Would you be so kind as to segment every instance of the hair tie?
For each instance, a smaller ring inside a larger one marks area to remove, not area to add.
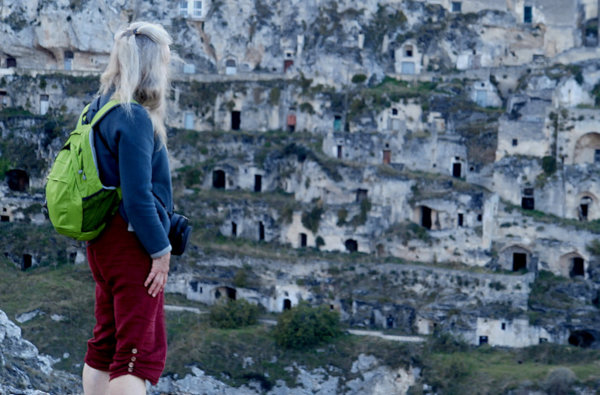
[[[123,35],[124,37],[128,37],[131,36],[136,35],[136,36],[140,34],[138,31],[138,28],[134,28],[136,29],[126,31]]]

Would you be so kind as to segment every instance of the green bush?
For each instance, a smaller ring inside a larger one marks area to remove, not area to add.
[[[324,246],[325,246],[325,242],[323,238],[321,236],[317,236],[316,240],[315,241],[317,249],[319,249]]]
[[[286,348],[301,349],[322,343],[329,342],[342,334],[340,327],[339,314],[325,306],[315,307],[311,307],[307,302],[302,301],[295,307],[282,313],[278,320],[274,333],[275,339],[278,345]]]
[[[311,103],[305,102],[304,102],[300,104],[300,108],[299,106],[301,112],[305,112],[311,115],[315,114],[315,111]]]
[[[548,373],[548,374],[543,384],[544,389],[551,395],[558,395],[569,394],[573,383],[576,381],[576,377],[573,371],[566,367],[559,367]]]
[[[363,74],[357,74],[352,77],[351,82],[357,84],[362,83],[367,80],[367,76]]]
[[[324,211],[322,208],[317,206],[313,208],[310,212],[303,212],[301,219],[303,225],[312,232],[316,234],[318,230],[321,217]]]
[[[338,214],[337,226],[342,226],[346,224],[347,216],[348,216],[348,212],[346,209],[342,208],[343,209],[338,210],[337,214]]]
[[[218,303],[212,306],[209,313],[209,321],[212,327],[227,329],[235,329],[256,324],[258,318],[259,310],[258,306],[250,303],[243,299],[237,300],[229,300],[226,302]]]
[[[557,167],[556,163],[556,159],[552,156],[544,156],[542,160],[542,167],[546,175],[550,175],[554,173],[555,172]]]

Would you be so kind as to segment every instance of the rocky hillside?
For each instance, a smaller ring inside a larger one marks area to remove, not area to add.
[[[283,393],[297,387],[325,393],[405,393],[460,393],[460,389],[484,386],[502,393],[515,389],[548,391],[554,369],[567,366],[570,372],[560,380],[581,391],[597,387],[598,360],[586,352],[600,348],[600,184],[598,174],[600,163],[600,70],[598,66],[598,5],[591,1],[536,0],[524,3],[489,0],[439,1],[228,1],[5,1],[1,2],[0,91],[0,257],[10,293],[0,296],[0,307],[12,318],[32,316],[19,324],[26,335],[56,361],[55,368],[79,373],[92,293],[75,293],[91,286],[83,245],[54,234],[43,209],[43,189],[49,168],[83,105],[94,98],[116,29],[136,19],[161,22],[174,38],[172,89],[169,96],[169,148],[177,210],[190,217],[195,230],[186,256],[175,259],[167,290],[170,304],[203,311],[223,297],[244,299],[263,307],[268,320],[303,301],[335,309],[349,330],[383,330],[390,335],[419,336],[427,341],[416,349],[377,344],[370,351],[348,352],[346,340],[334,344],[315,364],[309,350],[290,361],[276,348],[265,325],[228,335],[207,329],[207,322],[187,313],[171,312],[172,351],[167,376],[157,391],[183,393],[206,381],[205,392],[236,391]],[[518,369],[491,384],[480,377],[498,373],[480,371],[489,346],[517,349],[498,351],[502,357],[525,363],[528,377],[518,376]],[[58,392],[26,373],[22,383],[7,381],[7,388]],[[54,307],[34,291],[17,301],[20,285],[60,294]],[[235,372],[223,366],[220,359],[206,360],[198,349],[241,362]],[[537,358],[546,358],[545,371],[529,370]],[[445,357],[451,358],[458,375],[442,369]],[[32,369],[49,375],[48,364]],[[383,352],[385,348],[396,350],[395,358]],[[183,331],[182,321],[195,330]],[[462,339],[457,345],[446,335]]]

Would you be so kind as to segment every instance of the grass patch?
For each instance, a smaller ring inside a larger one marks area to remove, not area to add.
[[[564,367],[574,372],[580,384],[600,379],[600,357],[596,351],[566,346],[545,344],[521,349],[503,349],[486,346],[477,348],[471,347],[453,352],[441,352],[435,349],[426,357],[424,373],[425,377],[424,381],[433,386],[436,391],[447,393],[504,394],[509,390],[514,389],[525,382],[530,382],[536,387],[542,385],[549,373],[557,368]]]
[[[505,206],[505,212],[511,213],[514,209],[524,216],[532,218],[538,222],[552,224],[565,228],[573,228],[580,230],[588,231],[594,234],[600,234],[600,220],[586,221],[581,221],[573,219],[562,218],[554,215],[537,210],[527,210],[503,200],[502,202]]]
[[[35,344],[41,352],[61,360],[54,367],[76,374],[80,374],[87,345],[86,340],[91,337],[94,323],[94,292],[95,286],[88,265],[64,265],[33,268],[25,272],[16,269],[13,265],[2,258],[0,265],[0,308],[5,311],[10,319],[14,321],[17,314],[38,310],[43,313],[21,325],[23,337]],[[51,320],[53,315],[60,316],[60,321]],[[62,358],[65,353],[69,354],[68,358]]]

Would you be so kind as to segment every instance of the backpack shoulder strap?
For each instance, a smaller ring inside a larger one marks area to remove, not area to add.
[[[100,122],[111,110],[120,105],[120,102],[117,100],[110,100],[110,101],[103,105],[94,116],[89,125],[93,128],[94,127],[96,123]],[[86,112],[87,114],[87,112],[84,108],[84,112]]]

